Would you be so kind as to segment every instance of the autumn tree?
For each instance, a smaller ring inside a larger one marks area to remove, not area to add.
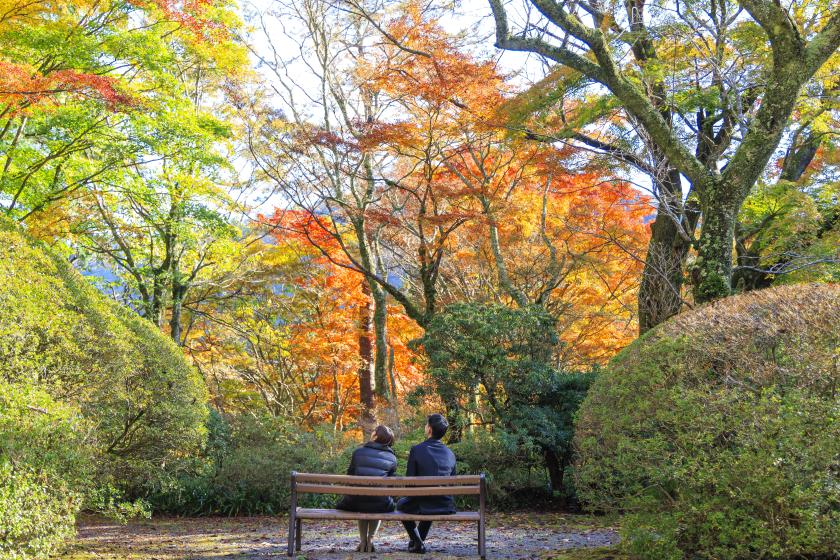
[[[571,69],[615,96],[652,152],[658,152],[686,179],[695,193],[703,216],[697,247],[694,293],[699,302],[726,295],[731,291],[732,243],[738,211],[780,142],[801,91],[835,53],[840,43],[840,14],[832,2],[795,2],[789,9],[764,0],[647,6],[644,2],[631,2],[620,8],[596,2],[560,4],[542,0],[528,0],[526,13],[535,15],[539,20],[525,20],[515,31],[503,1],[489,1],[495,18],[497,46],[504,49],[532,52]],[[670,45],[686,45],[694,51],[674,72],[668,68],[673,59],[665,54]],[[731,64],[742,56],[747,62]]]
[[[387,43],[392,55],[375,66],[370,78],[402,108],[403,119],[377,125],[370,140],[400,156],[396,160],[410,172],[385,180],[391,188],[383,197],[383,205],[404,192],[418,192],[417,185],[427,185],[435,215],[416,214],[418,232],[425,223],[436,227],[445,257],[439,263],[434,297],[444,304],[459,301],[505,301],[520,307],[534,304],[544,306],[560,319],[570,354],[578,353],[578,364],[601,360],[627,341],[634,316],[629,298],[635,297],[639,267],[633,256],[648,239],[641,217],[648,211],[647,200],[628,185],[612,177],[608,169],[579,157],[576,149],[559,150],[534,141],[526,135],[511,134],[500,111],[513,91],[492,61],[476,61],[459,49],[456,41],[432,18],[411,3],[401,16],[388,23],[385,32],[396,41]],[[425,247],[416,236],[393,235],[389,250],[406,256]],[[586,271],[596,272],[587,278],[588,300],[573,286],[581,284]],[[396,217],[409,205],[402,204],[384,208],[382,213]],[[600,306],[615,306],[611,312],[590,312]],[[394,229],[413,222],[406,215]],[[603,353],[596,351],[598,335]],[[581,353],[588,339],[594,343]],[[590,339],[599,328],[606,329]]]
[[[31,67],[28,82],[8,83],[6,128],[18,123],[6,153],[4,181],[11,198],[5,211],[28,224],[30,231],[45,239],[70,241],[77,265],[95,270],[106,267],[116,274],[119,297],[157,325],[167,324],[173,340],[182,344],[182,309],[192,287],[215,276],[208,269],[230,263],[239,231],[231,225],[230,214],[241,210],[229,195],[235,181],[229,164],[232,130],[220,103],[243,74],[244,50],[233,42],[231,33],[238,24],[227,2],[193,2],[182,5],[161,1],[149,2],[72,3],[59,7],[43,3],[15,3],[7,14],[8,23],[28,21],[28,33],[15,35],[10,52],[16,60],[26,53],[43,57],[39,67]],[[134,51],[118,45],[136,42]]]
[[[375,278],[384,276],[379,245],[380,228],[369,220],[369,212],[377,194],[376,176],[383,161],[375,154],[359,150],[358,141],[368,123],[379,119],[384,108],[381,100],[355,78],[356,69],[372,46],[370,25],[365,19],[348,17],[340,10],[316,0],[300,3],[278,4],[277,10],[255,16],[270,46],[266,53],[256,49],[254,53],[274,81],[274,97],[265,104],[277,103],[283,114],[264,109],[249,128],[251,154],[262,179],[270,183],[299,209],[309,213],[315,225],[328,229],[328,236],[340,249],[342,263],[356,270],[365,271],[366,290],[372,298],[372,305],[359,310],[360,331],[367,333],[360,337],[361,368],[362,386],[369,387],[388,403],[391,397],[388,380],[387,307],[385,289]],[[301,78],[296,57],[284,57],[267,28],[281,16],[299,22],[302,34],[289,38],[300,46],[300,55],[312,64],[307,75],[317,84],[315,95]],[[334,256],[328,248],[322,247],[324,254]],[[330,216],[328,220],[316,219],[323,214]]]
[[[56,2],[5,0],[0,4],[0,153],[0,199],[5,213],[22,221],[79,191],[106,173],[127,168],[139,151],[131,135],[129,118],[161,105],[173,91],[173,85],[188,78],[197,67],[192,66],[197,52],[214,53],[203,60],[231,58],[235,61],[237,49],[222,49],[223,44],[229,44],[229,27],[237,23],[227,1],[175,3],[167,1]]]

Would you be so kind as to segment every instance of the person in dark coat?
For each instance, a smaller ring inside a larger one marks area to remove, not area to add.
[[[394,441],[394,435],[391,429],[383,425],[378,425],[372,434],[370,441],[354,450],[347,472],[348,475],[363,476],[394,476],[397,465],[397,460],[392,448]],[[395,507],[393,499],[389,496],[356,496],[349,495],[341,497],[335,508],[349,511],[371,513],[382,513],[394,511]],[[356,549],[361,552],[375,552],[373,541],[382,521],[377,520],[371,521],[359,520],[360,545]]]
[[[411,448],[406,471],[406,476],[454,476],[456,472],[456,459],[454,453],[440,441],[448,429],[448,422],[442,414],[432,414],[428,418],[425,430],[427,440]],[[401,498],[396,505],[400,512],[419,514],[456,514],[454,498],[450,496],[411,496]],[[410,540],[408,547],[409,552],[426,553],[424,542],[432,525],[431,521],[422,521],[418,524],[413,521],[403,521]]]

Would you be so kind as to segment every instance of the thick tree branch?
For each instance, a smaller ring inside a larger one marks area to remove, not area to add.
[[[809,43],[805,50],[805,72],[811,75],[817,71],[840,47],[840,9],[837,9],[825,26]]]

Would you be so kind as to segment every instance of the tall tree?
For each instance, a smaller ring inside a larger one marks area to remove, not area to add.
[[[700,302],[730,294],[732,274],[732,243],[738,211],[779,145],[802,88],[819,72],[840,47],[840,11],[833,1],[805,1],[784,7],[769,0],[753,0],[647,4],[643,1],[626,2],[623,7],[594,1],[559,4],[551,0],[527,0],[526,18],[514,32],[504,1],[490,0],[496,26],[496,43],[499,48],[531,52],[569,68],[610,93],[625,110],[654,159],[679,172],[693,190],[702,214],[701,233],[696,241],[697,257],[693,270],[695,299]],[[668,57],[666,49],[691,48],[691,58]]]
[[[272,101],[282,109],[283,117],[268,112],[250,128],[252,156],[263,178],[284,194],[297,208],[308,211],[313,218],[325,213],[333,220],[313,220],[313,224],[329,227],[347,222],[351,228],[333,227],[331,237],[359,270],[369,271],[364,277],[372,299],[371,318],[360,315],[360,352],[363,357],[362,376],[370,369],[372,379],[362,382],[387,402],[390,397],[388,378],[387,305],[385,290],[374,278],[384,275],[378,253],[379,228],[369,220],[369,210],[377,195],[375,177],[381,162],[372,154],[359,150],[356,144],[368,123],[378,119],[384,109],[380,98],[353,77],[373,46],[370,23],[322,2],[308,0],[295,3],[278,3],[276,11],[255,15],[269,48],[252,50],[260,62],[268,71],[274,83]],[[300,57],[285,54],[269,29],[282,18],[294,19],[302,31],[286,38],[299,44]],[[301,70],[317,84],[314,88],[305,80],[300,80]],[[369,341],[367,331],[372,331],[374,341]]]

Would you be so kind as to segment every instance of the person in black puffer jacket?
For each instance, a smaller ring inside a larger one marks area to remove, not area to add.
[[[347,471],[347,475],[364,476],[394,476],[397,465],[396,456],[392,449],[394,441],[394,435],[391,429],[383,425],[378,425],[372,434],[370,441],[359,447],[354,451]],[[335,508],[349,511],[369,513],[382,513],[394,511],[395,507],[393,499],[389,496],[352,496],[348,495],[341,497]],[[359,520],[360,545],[356,549],[361,552],[375,552],[373,540],[381,524],[379,520],[371,521]]]

